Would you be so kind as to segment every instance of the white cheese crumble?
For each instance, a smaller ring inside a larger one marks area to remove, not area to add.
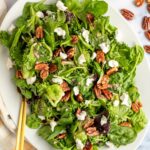
[[[119,30],[117,30],[116,33],[115,38],[116,36],[117,41],[121,42],[123,40],[123,36]]]
[[[81,54],[78,59],[79,64],[81,65],[86,62],[86,60],[84,54]]]
[[[34,52],[34,56],[38,59],[40,58],[40,54],[39,56],[38,52]]]
[[[93,61],[96,57],[97,55],[94,51],[91,58]]]
[[[42,11],[38,11],[36,14],[36,16],[40,18],[44,18],[44,13]]]
[[[66,35],[66,31],[64,30],[60,27],[59,27],[54,30],[55,34],[56,32],[58,36],[62,36],[63,38],[64,39]]]
[[[41,118],[39,119],[43,120],[46,118],[44,116],[39,115],[38,118]]]
[[[106,141],[106,146],[110,148],[110,150],[115,150],[116,149],[114,144],[108,141],[107,143]]]
[[[111,67],[118,67],[119,65],[119,63],[115,60],[109,60],[108,65]]]
[[[52,15],[54,13],[51,11],[47,10],[46,13],[48,15]]]
[[[10,33],[16,28],[14,24],[11,24],[9,28],[8,27],[8,32],[10,32]]]
[[[119,100],[114,100],[113,105],[114,106],[116,107],[119,106],[119,102],[120,104]]]
[[[13,68],[13,64],[12,60],[8,57],[7,59],[6,66],[8,70],[12,68]]]
[[[52,82],[59,84],[62,84],[63,83],[63,79],[59,77],[54,77],[56,78],[52,78]]]
[[[60,56],[62,59],[66,59],[67,58],[67,54],[66,54],[62,52],[60,52]]]
[[[68,10],[67,9],[67,8],[62,1],[57,1],[56,6],[59,10],[64,11]]]
[[[91,100],[85,100],[85,104],[87,107],[90,103],[91,105]]]
[[[57,124],[57,122],[53,120],[51,120],[50,123],[51,128],[52,132],[54,131],[55,127]]]
[[[89,36],[90,32],[87,30],[83,28],[82,31],[82,35],[87,43],[89,43]]]
[[[76,139],[75,142],[76,142],[76,146],[77,150],[83,150],[84,146],[84,145],[80,139]]]
[[[120,104],[125,105],[130,107],[129,96],[127,93],[123,93],[120,97],[120,98],[122,102],[122,103]]]
[[[77,86],[76,85],[73,89],[75,97],[76,96],[79,94],[79,87]]]
[[[28,85],[31,84],[32,85],[36,80],[36,76],[32,76],[34,77],[27,78],[26,81]]]
[[[86,81],[86,86],[88,86],[93,83],[94,79],[92,78],[88,78]]]
[[[107,123],[107,118],[103,115],[101,119],[101,122],[100,122],[102,126]]]
[[[109,52],[109,45],[105,43],[102,43],[98,45],[100,46],[100,47],[105,54]]]
[[[77,114],[77,119],[81,121],[84,121],[86,117],[87,114],[86,111],[81,111],[81,113],[79,114]]]

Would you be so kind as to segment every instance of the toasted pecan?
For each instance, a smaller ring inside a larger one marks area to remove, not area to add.
[[[51,63],[49,66],[49,73],[53,73],[57,71],[57,69],[58,69],[56,64]]]
[[[84,150],[92,150],[93,148],[93,146],[90,141],[87,141],[83,149]]]
[[[102,91],[102,95],[103,93],[105,97],[109,100],[111,100],[113,96],[112,92],[108,91],[110,90],[104,89]]]
[[[65,133],[61,133],[63,134],[59,134],[57,137],[57,139],[63,139],[68,135]]]
[[[97,86],[99,89],[106,89],[110,86],[108,84],[109,80],[109,76],[108,75],[104,75],[99,81],[98,79]]]
[[[145,32],[145,36],[149,41],[150,39],[150,30],[149,30]]]
[[[145,45],[144,48],[145,52],[149,53],[150,55],[150,45]]]
[[[90,13],[89,12],[86,16],[87,21],[91,24],[92,23],[94,22],[94,15]]]
[[[144,16],[142,23],[142,28],[145,30],[149,30],[150,28],[150,17]]]
[[[68,91],[66,92],[65,93],[65,94],[62,98],[61,100],[65,102],[66,102],[70,99],[71,95],[71,93],[72,92]]]
[[[23,78],[22,71],[21,70],[17,70],[16,73],[16,78],[22,79]]]
[[[83,127],[85,129],[92,126],[94,123],[94,119],[89,119],[89,121],[88,119]]]
[[[60,85],[63,91],[65,92],[70,91],[70,88],[67,82],[64,81],[61,85]]]
[[[132,103],[131,107],[134,112],[138,113],[142,107],[142,106],[141,102],[137,101],[133,103]]]
[[[40,75],[40,77],[44,80],[48,77],[49,73],[49,71],[47,70],[41,70]]]
[[[101,89],[98,88],[97,85],[95,85],[93,91],[94,89],[94,92],[97,98],[100,99],[101,99],[102,95],[101,94]]]
[[[59,56],[61,51],[62,51],[62,48],[60,48],[56,49],[53,53],[53,56],[56,57],[58,57]]]
[[[132,126],[130,122],[123,122],[118,125],[125,127],[130,127],[131,129]]]
[[[122,9],[120,10],[123,17],[127,20],[133,20],[134,16],[134,13],[127,9]]]
[[[70,59],[74,57],[75,53],[75,48],[70,48],[67,52],[67,58]]]
[[[118,70],[118,68],[116,67],[114,67],[110,69],[105,73],[109,76],[117,72]]]
[[[43,28],[42,26],[38,26],[36,29],[36,38],[39,39],[44,37],[44,33]]]
[[[77,35],[72,35],[71,38],[72,38],[71,41],[72,44],[77,44],[79,39]]]
[[[35,65],[35,70],[41,71],[42,70],[48,70],[49,68],[48,64],[44,63],[40,63]]]
[[[90,128],[86,128],[86,134],[89,136],[96,136],[100,134],[96,127],[88,127]]]
[[[76,97],[76,99],[78,102],[82,102],[84,100],[82,94],[78,94]]]
[[[96,52],[96,60],[98,63],[102,63],[100,62],[104,63],[105,59],[105,55],[103,51],[99,50]]]
[[[144,4],[144,0],[134,0],[135,5],[138,7],[142,6]]]

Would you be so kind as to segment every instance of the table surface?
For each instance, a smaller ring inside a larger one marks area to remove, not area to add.
[[[122,8],[127,8],[134,12],[135,16],[135,19],[132,21],[130,21],[130,25],[133,30],[135,30],[135,31],[138,35],[138,36],[140,39],[143,45],[147,45],[150,44],[150,42],[145,38],[144,33],[141,27],[141,24],[143,16],[150,16],[150,15],[147,11],[146,6],[146,4],[141,7],[137,8],[138,7],[134,6],[133,1],[135,0],[123,0],[125,1],[116,0],[110,1],[112,0],[105,0],[108,2],[115,8],[117,9],[115,10],[120,10]],[[150,126],[147,134],[142,144],[138,149],[139,150],[148,150],[150,146]],[[8,9],[14,4],[16,0],[5,0],[7,4],[8,8]],[[146,54],[148,56],[149,62],[150,64],[150,55]]]

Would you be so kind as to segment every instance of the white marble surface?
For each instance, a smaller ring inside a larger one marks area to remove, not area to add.
[[[134,12],[135,15],[135,19],[132,21],[130,21],[130,24],[132,28],[138,35],[143,45],[147,45],[150,44],[150,41],[147,40],[144,35],[144,31],[142,29],[141,24],[143,16],[150,16],[150,14],[147,12],[146,5],[145,3],[142,7],[138,7],[134,6],[133,1],[135,0],[105,0],[108,2],[115,8],[119,11],[121,8],[125,8],[129,9]],[[138,149],[139,150],[149,150],[150,148],[150,127],[149,130],[142,144]],[[5,0],[7,4],[7,5],[9,9],[16,0]],[[148,56],[149,62],[150,64],[150,55],[146,54],[147,58]]]

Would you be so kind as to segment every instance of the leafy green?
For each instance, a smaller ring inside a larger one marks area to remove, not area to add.
[[[118,125],[113,125],[112,124],[111,129],[108,135],[109,140],[113,143],[118,147],[121,145],[125,145],[130,143],[134,141],[137,135],[137,134],[134,130],[133,128],[126,127],[122,127]]]
[[[76,150],[76,139],[81,140],[84,146],[88,140],[93,146],[93,150],[96,150],[105,145],[108,141],[119,147],[119,146],[128,144],[134,141],[138,133],[147,125],[147,119],[142,109],[135,113],[130,105],[134,102],[140,101],[140,95],[138,89],[135,84],[135,80],[137,65],[142,62],[144,55],[143,49],[137,45],[130,47],[127,44],[118,42],[116,38],[117,28],[110,23],[110,16],[104,16],[108,9],[108,5],[105,1],[97,0],[61,0],[68,9],[65,11],[59,10],[55,4],[47,4],[43,0],[39,2],[26,3],[21,16],[15,22],[16,27],[10,34],[6,31],[0,31],[0,43],[9,48],[9,54],[13,63],[13,67],[23,75],[21,76],[16,76],[14,80],[17,87],[22,96],[26,98],[30,103],[31,114],[27,116],[27,125],[31,128],[39,128],[38,134],[57,149],[68,150]],[[118,71],[110,75],[109,74],[108,88],[104,90],[98,90],[106,82],[103,77],[107,72],[111,68],[109,64],[110,59],[119,62]],[[87,136],[88,129],[83,128],[89,119],[94,119],[94,122],[98,121],[100,125],[94,123],[90,129],[97,130],[107,130],[105,134],[100,133],[100,135],[94,136]],[[104,50],[101,46],[102,43],[107,45],[109,51],[105,54],[105,59],[104,64],[97,59],[104,59],[97,57],[97,50]],[[128,98],[129,106],[123,105],[121,97],[124,93],[128,94]],[[100,121],[102,113],[107,114],[107,123],[102,126]],[[63,29],[65,37],[59,36],[58,33],[54,32],[56,28]],[[131,127],[123,127],[119,124],[123,122],[127,122],[131,123]],[[113,94],[110,102],[107,96],[107,90]],[[34,76],[36,80],[31,85],[26,82],[32,80]],[[41,67],[38,71],[34,69],[37,64]],[[43,80],[41,75],[44,72],[47,78]],[[37,16],[37,12],[42,13],[43,17]],[[117,99],[119,102],[118,106],[114,106]],[[39,31],[36,27],[40,27],[44,29]],[[66,136],[60,140],[59,135]],[[45,117],[43,121],[39,118],[41,116]],[[41,34],[41,38],[38,38],[37,34]],[[85,42],[87,37],[90,43]],[[82,31],[87,30],[87,34]],[[55,126],[53,131],[52,125]],[[91,15],[92,18],[87,18]],[[99,93],[101,97],[97,96]]]
[[[9,42],[10,34],[9,36],[8,32],[4,31],[0,31],[0,43],[5,46],[8,47],[9,46]]]
[[[41,123],[41,121],[36,114],[32,114],[28,116],[27,117],[27,125],[31,128],[36,129],[40,127]]]

